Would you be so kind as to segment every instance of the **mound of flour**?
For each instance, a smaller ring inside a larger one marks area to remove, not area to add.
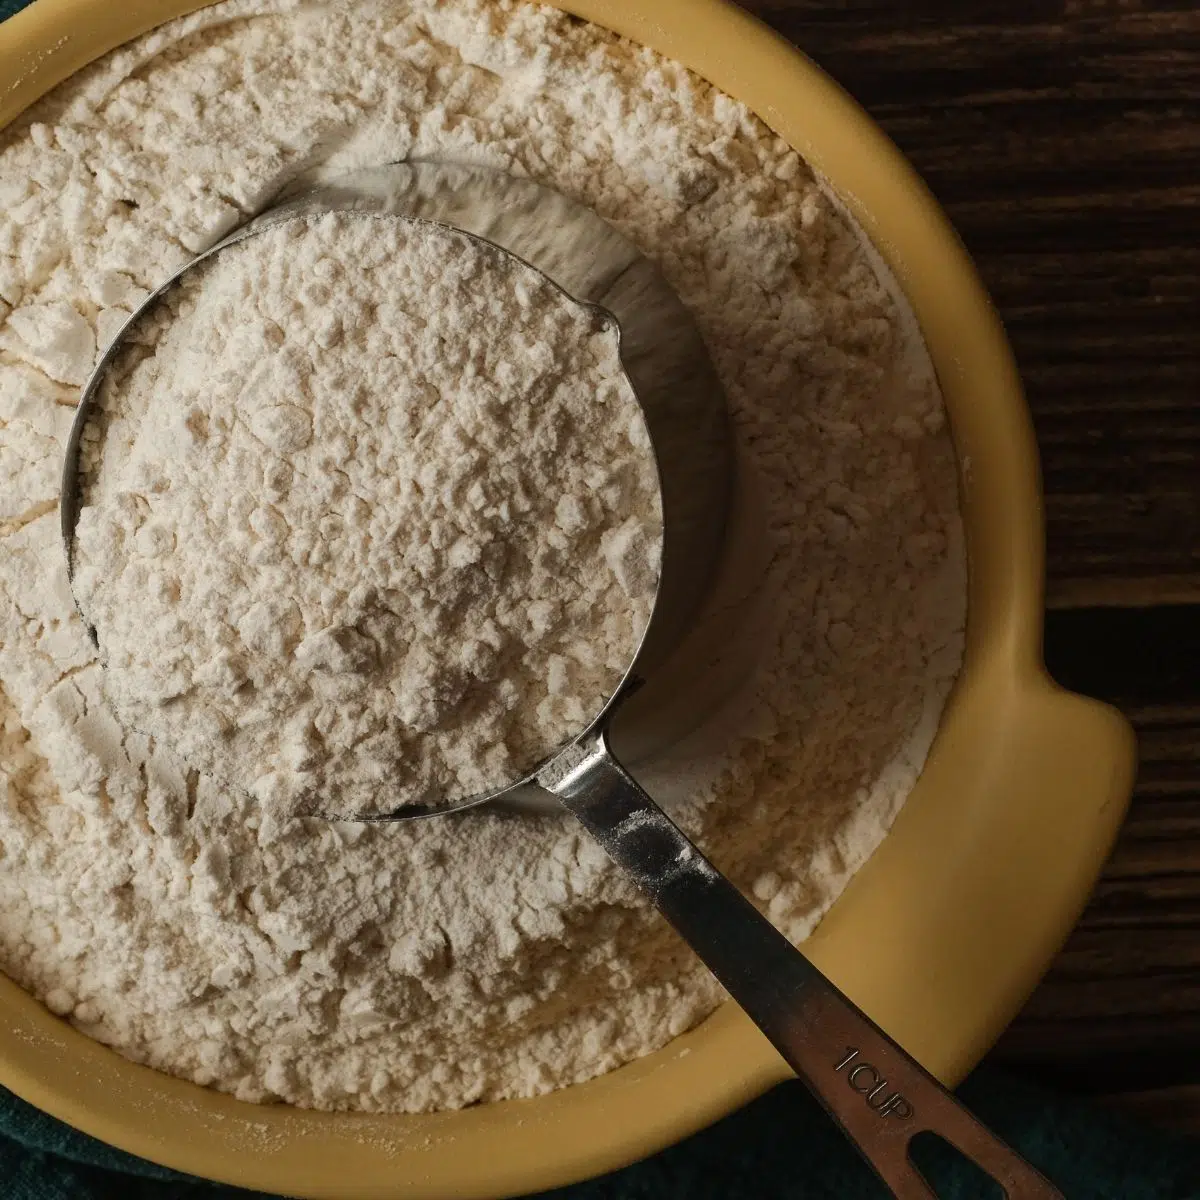
[[[465,236],[431,225],[378,216],[333,214],[289,221],[227,248],[186,277],[118,380],[109,381],[83,457],[84,501],[77,530],[75,592],[105,657],[105,691],[125,725],[161,739],[185,760],[284,812],[375,813],[466,798],[513,783],[596,716],[630,664],[648,620],[658,576],[661,519],[654,462],[637,400],[620,366],[617,327],[572,301],[530,267]]]
[[[0,967],[59,1014],[130,1058],[245,1098],[333,1109],[426,1110],[539,1093],[596,1075],[661,1046],[713,1010],[720,990],[568,817],[491,811],[391,828],[275,820],[144,735],[126,735],[105,702],[95,655],[71,606],[55,513],[61,457],[77,390],[103,344],[150,288],[285,186],[409,156],[475,162],[541,179],[599,211],[655,260],[697,318],[727,392],[752,495],[742,497],[733,573],[693,655],[696,674],[653,705],[711,696],[703,723],[636,768],[640,778],[789,937],[802,939],[883,837],[917,778],[961,656],[965,593],[953,452],[932,373],[892,288],[800,158],[737,103],[660,57],[550,10],[463,0],[234,0],[163,27],[72,78],[0,137],[0,873]]]

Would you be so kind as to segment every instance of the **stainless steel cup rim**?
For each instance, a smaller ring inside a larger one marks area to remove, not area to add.
[[[326,819],[383,822],[445,815],[495,800],[530,784],[594,731],[605,727],[620,702],[675,650],[710,589],[721,556],[732,491],[733,459],[723,392],[695,322],[659,269],[622,234],[591,209],[542,184],[485,167],[414,161],[364,169],[315,186],[269,207],[190,260],[150,294],[117,333],[84,385],[67,444],[61,489],[60,522],[69,579],[73,579],[75,531],[83,499],[79,467],[84,431],[93,419],[98,396],[114,362],[142,318],[190,272],[225,249],[279,224],[334,212],[393,217],[439,225],[524,262],[573,301],[597,311],[615,324],[623,369],[641,408],[657,473],[663,520],[660,572],[648,624],[620,682],[586,726],[515,780],[491,791],[437,804],[408,804],[386,813],[307,812]],[[80,608],[87,633],[103,659],[99,636]]]

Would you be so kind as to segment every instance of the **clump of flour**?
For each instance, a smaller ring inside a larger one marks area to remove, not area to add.
[[[669,704],[711,694],[735,644],[738,686],[693,733],[637,770],[719,866],[793,939],[803,938],[882,838],[917,778],[961,656],[965,593],[953,452],[928,360],[905,340],[903,315],[851,229],[797,155],[736,102],[657,55],[547,9],[461,0],[233,0],[163,27],[72,78],[0,137],[0,817],[0,966],[80,1029],[136,1060],[244,1098],[322,1108],[419,1111],[540,1093],[597,1075],[661,1046],[714,1009],[721,990],[569,818],[489,811],[392,827],[268,820],[257,804],[193,771],[154,739],[124,732],[104,700],[99,665],[71,604],[54,504],[76,390],[106,340],[151,288],[284,187],[406,157],[472,162],[535,177],[594,208],[655,261],[697,318],[725,387],[754,499],[735,540],[736,570],[691,659],[699,674],[671,689]]]
[[[167,742],[187,761],[283,812],[369,814],[463,799],[512,784],[595,717],[628,668],[649,618],[658,572],[661,520],[654,461],[638,403],[620,365],[616,325],[569,299],[534,269],[471,238],[434,225],[372,215],[332,214],[283,223],[227,248],[188,274],[118,380],[109,380],[80,465],[86,484],[77,532],[75,591],[106,661],[105,691],[125,724]]]

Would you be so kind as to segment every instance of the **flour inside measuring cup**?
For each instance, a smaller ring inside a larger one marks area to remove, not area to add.
[[[737,540],[736,567],[670,700],[713,699],[706,723],[637,772],[712,857],[794,939],[803,938],[885,834],[918,775],[961,656],[965,592],[954,457],[931,367],[900,306],[802,160],[741,105],[660,56],[543,8],[468,0],[234,0],[163,27],[68,81],[0,139],[0,967],[57,1013],[132,1059],[244,1098],[327,1109],[430,1110],[543,1092],[597,1075],[656,1049],[710,1013],[722,995],[712,980],[567,818],[485,812],[391,828],[265,820],[260,806],[114,721],[66,583],[55,502],[71,407],[98,349],[149,289],[284,187],[406,157],[475,162],[540,179],[609,219],[655,261],[698,320],[725,388],[742,456],[759,494]],[[718,706],[710,680],[729,677],[740,686]]]
[[[287,222],[225,249],[185,277],[108,379],[81,464],[83,495],[75,552],[74,591],[99,640],[108,697],[126,726],[162,739],[189,762],[284,813],[383,814],[409,804],[446,805],[509,786],[591,722],[620,682],[645,631],[658,579],[661,517],[654,460],[637,400],[620,366],[616,325],[574,302],[522,262],[449,229],[380,216],[332,214]]]

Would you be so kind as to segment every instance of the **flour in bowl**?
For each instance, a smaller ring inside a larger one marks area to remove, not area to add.
[[[548,9],[465,0],[234,0],[165,26],[78,74],[0,136],[0,967],[77,1027],[135,1060],[253,1101],[279,1100],[315,1108],[422,1111],[548,1091],[602,1073],[662,1046],[715,1009],[720,988],[568,816],[487,811],[390,827],[275,820],[256,803],[194,771],[152,738],[124,732],[105,702],[97,661],[71,603],[54,507],[76,391],[108,339],[146,292],[283,188],[406,157],[472,162],[533,177],[592,207],[653,258],[697,319],[725,388],[742,458],[738,526],[718,603],[693,638],[692,673],[662,692],[633,698],[664,721],[675,701],[705,700],[699,724],[677,721],[674,741],[630,765],[711,856],[792,939],[803,939],[883,837],[918,776],[961,657],[965,591],[953,452],[932,372],[895,293],[801,159],[739,104],[657,55]]]
[[[331,214],[277,225],[221,251],[185,277],[103,393],[81,468],[86,485],[77,530],[74,589],[106,662],[105,692],[125,725],[161,739],[186,761],[285,813],[381,814],[407,805],[451,803],[512,785],[595,718],[630,665],[648,621],[658,578],[661,520],[655,464],[637,399],[621,368],[616,324],[574,301],[521,261],[444,227],[376,215]]]

